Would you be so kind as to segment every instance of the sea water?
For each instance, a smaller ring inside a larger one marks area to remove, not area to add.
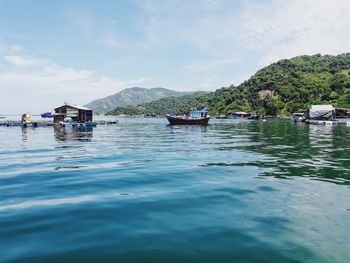
[[[102,125],[92,129],[60,128],[48,127],[40,128],[0,127],[0,262],[7,262],[345,262],[350,262],[350,127],[334,127],[314,126],[283,120],[251,121],[245,120],[211,120],[211,126],[168,126],[165,119],[131,119],[121,118],[118,125]]]

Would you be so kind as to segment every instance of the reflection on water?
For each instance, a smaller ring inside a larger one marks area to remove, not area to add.
[[[93,136],[93,127],[65,127],[55,126],[54,129],[54,134],[57,141],[85,141],[87,142],[92,140]]]
[[[208,125],[175,125],[167,125],[169,128],[171,132],[171,133],[175,133],[177,131],[195,132],[207,132],[208,126]]]
[[[22,140],[25,142],[30,142],[33,131],[33,129],[37,129],[35,128],[23,128],[21,129],[22,131]]]
[[[240,142],[218,147],[218,150],[226,151],[237,150],[241,150],[245,152],[252,152],[263,154],[264,158],[261,160],[250,161],[243,158],[234,162],[225,162],[207,163],[208,166],[250,166],[254,167],[271,168],[260,175],[284,178],[291,176],[297,176],[312,177],[319,180],[328,180],[335,183],[346,184],[350,184],[350,128],[343,126],[332,127],[298,124],[279,120],[262,123],[240,123],[235,128],[235,135],[240,137]],[[227,131],[230,137],[232,134],[232,126],[228,125],[221,128],[221,132]]]

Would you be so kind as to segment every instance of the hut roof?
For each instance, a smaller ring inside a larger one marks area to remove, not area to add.
[[[311,110],[318,111],[330,111],[334,110],[334,107],[331,105],[312,105],[311,108]]]
[[[77,105],[70,105],[66,104],[64,105],[63,105],[59,107],[55,108],[55,110],[60,108],[67,107],[73,108],[79,110],[91,111],[92,110],[88,108],[83,106]]]

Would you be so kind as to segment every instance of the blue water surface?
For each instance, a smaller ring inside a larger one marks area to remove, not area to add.
[[[18,127],[0,127],[0,262],[7,262],[350,262],[350,127],[325,127],[296,124],[288,120],[251,121],[237,120],[212,120],[210,126],[168,126],[165,119],[126,119],[120,119],[119,125],[99,126],[91,130],[46,127],[33,129],[22,129]]]

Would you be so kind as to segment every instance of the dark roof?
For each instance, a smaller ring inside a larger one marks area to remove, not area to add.
[[[69,108],[73,108],[78,110],[91,111],[93,110],[90,109],[82,106],[76,105],[70,105],[67,104],[63,105],[54,109],[55,110],[66,107]]]

